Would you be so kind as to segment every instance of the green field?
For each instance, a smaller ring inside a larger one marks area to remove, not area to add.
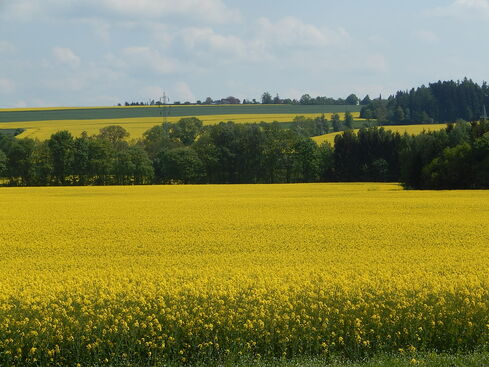
[[[346,105],[250,105],[171,105],[173,106],[111,107],[71,108],[13,109],[0,109],[0,123],[9,122],[17,122],[55,120],[81,120],[104,119],[140,118],[165,116],[172,117],[217,115],[258,114],[293,114],[297,115],[308,114],[352,112],[359,112],[362,106]]]

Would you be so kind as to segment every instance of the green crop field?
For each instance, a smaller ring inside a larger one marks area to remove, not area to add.
[[[8,109],[0,109],[0,123],[9,122],[41,121],[50,120],[75,120],[108,119],[135,118],[170,116],[176,117],[191,116],[253,114],[293,114],[297,115],[314,113],[315,114],[326,113],[359,112],[362,106],[344,105],[335,105],[331,106],[325,105],[179,105],[173,106],[114,107],[76,108]]]

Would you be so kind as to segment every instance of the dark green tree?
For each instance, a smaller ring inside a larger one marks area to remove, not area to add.
[[[184,146],[189,146],[194,143],[196,139],[202,131],[203,125],[202,121],[195,117],[188,117],[184,118],[181,118],[177,123],[172,125],[169,131],[169,136],[172,140],[181,142]]]
[[[204,167],[202,162],[196,152],[191,147],[181,147],[165,151],[161,151],[155,161],[155,169],[156,177],[160,182],[164,183],[181,182],[179,183],[190,184],[201,183],[204,178]]]
[[[264,92],[262,96],[262,104],[271,104],[273,103],[273,99],[270,93],[268,92]]]
[[[359,98],[354,94],[350,94],[345,100],[346,104],[351,105],[355,105],[359,104]]]
[[[344,119],[344,125],[347,130],[349,130],[353,129],[353,120],[354,122],[353,116],[348,110],[345,114]]]
[[[4,150],[0,150],[0,178],[6,177],[7,175],[7,157],[3,151]]]
[[[36,143],[33,151],[31,156],[32,172],[32,184],[37,185],[50,185],[53,173],[53,169],[51,155],[51,151],[48,145],[48,141],[43,141],[45,142]]]
[[[108,141],[115,146],[118,143],[122,142],[122,141],[130,136],[129,132],[121,126],[117,125],[112,125],[101,128],[99,132],[98,138],[103,139]]]
[[[59,184],[65,185],[67,176],[71,174],[72,165],[74,160],[74,141],[73,137],[69,131],[63,130],[65,131],[60,131],[52,135],[48,142],[53,170],[53,174]]]
[[[341,122],[340,115],[336,113],[334,114],[333,114],[331,119],[333,131],[335,132],[339,132],[341,129]]]

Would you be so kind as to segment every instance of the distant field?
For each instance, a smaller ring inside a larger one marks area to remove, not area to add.
[[[424,131],[433,131],[440,130],[446,127],[446,124],[418,124],[416,125],[398,125],[382,126],[384,129],[395,132],[399,132],[401,134],[405,133],[415,135],[419,134]],[[342,133],[342,132],[335,132],[319,136],[314,137],[312,138],[316,143],[320,144],[326,141],[333,145],[336,136]],[[358,132],[358,128],[353,131]]]
[[[233,121],[237,123],[268,122],[291,122],[297,115],[314,118],[324,113],[329,120],[333,113],[339,113],[342,119],[345,111],[351,111],[355,119],[359,117],[359,106],[298,106],[276,105],[237,105],[233,106],[172,106],[168,108],[154,107],[135,107],[68,109],[36,109],[0,110],[0,129],[26,129],[18,138],[28,137],[42,139],[46,139],[58,130],[68,130],[77,137],[85,130],[88,134],[96,134],[100,128],[110,125],[119,125],[128,130],[132,138],[139,138],[148,129],[163,122],[165,118],[170,122],[175,122],[186,116],[195,116],[201,119],[206,125],[214,124],[224,121]]]
[[[129,118],[139,118],[167,116],[171,117],[194,116],[217,115],[264,114],[292,114],[296,115],[309,114],[329,113],[360,112],[361,106],[345,105],[335,105],[331,106],[323,105],[190,105],[192,106],[183,105],[181,106],[172,106],[160,107],[156,106],[126,107],[101,107],[79,108],[63,108],[19,109],[0,109],[0,123],[7,122],[69,120],[114,119]]]

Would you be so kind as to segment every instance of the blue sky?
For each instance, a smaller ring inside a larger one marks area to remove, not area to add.
[[[391,94],[400,89],[405,89],[438,80],[470,78],[478,82],[489,79],[489,0],[435,0],[427,1],[349,0],[341,1],[319,0],[292,1],[168,0],[0,0],[0,107],[113,105],[127,100],[146,101],[159,98],[165,90],[172,101],[194,101],[208,97],[219,98],[231,95],[241,98],[258,98],[265,91],[285,97],[297,98],[304,94],[344,97],[351,93],[374,96]]]

